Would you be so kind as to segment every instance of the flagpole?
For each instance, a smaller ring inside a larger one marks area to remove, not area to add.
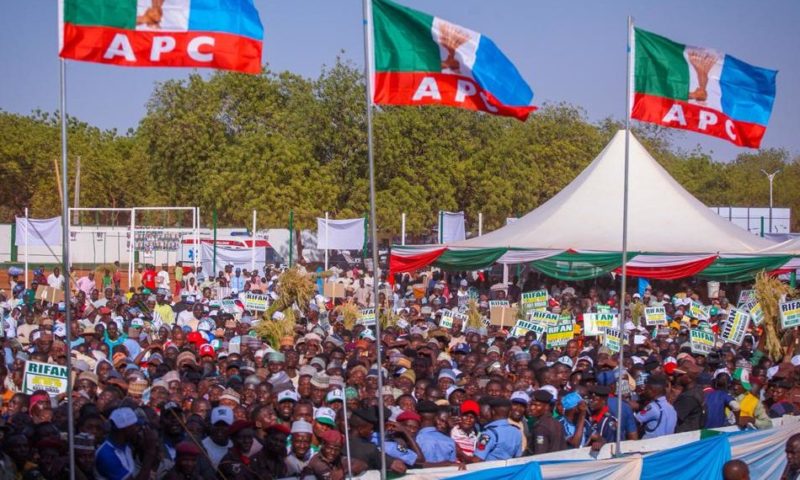
[[[68,217],[69,213],[67,199],[68,195],[67,144],[66,95],[66,65],[64,59],[60,59],[60,113],[61,133],[62,187],[64,194],[62,198],[62,267],[66,279],[69,272],[69,256]],[[69,458],[69,480],[75,480],[74,426],[72,393],[71,340],[71,314],[70,291],[69,283],[65,281],[64,292],[65,316],[65,333],[69,352],[66,363],[67,373],[67,387],[66,391],[67,397],[68,450]]]
[[[377,232],[377,225],[375,183],[375,173],[373,149],[372,100],[372,44],[371,40],[372,18],[372,0],[362,0],[363,13],[364,42],[366,101],[368,156],[370,196],[370,206],[373,267],[373,299],[375,307],[376,323],[376,341],[378,376],[378,410],[379,432],[379,444],[381,452],[381,479],[386,480],[385,432],[384,417],[384,404],[382,392],[383,382],[382,366],[380,306],[378,300],[380,271]]]
[[[25,248],[24,263],[25,287],[26,289],[30,288],[31,284],[29,282],[29,227],[30,229],[29,210],[27,206],[24,211],[25,217],[25,221],[24,244]]]
[[[628,207],[629,173],[629,150],[631,99],[631,66],[633,23],[632,17],[628,16],[627,20],[626,99],[625,130],[624,170],[623,193],[622,253],[621,282],[619,324],[621,338],[618,365],[617,396],[617,403],[618,427],[616,433],[616,455],[621,457],[621,429],[619,423],[622,413],[622,395],[620,394],[623,381],[622,377],[624,357],[625,305],[627,278]]]

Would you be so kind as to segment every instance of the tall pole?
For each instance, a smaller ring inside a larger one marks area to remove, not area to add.
[[[81,156],[77,156],[76,159],[75,175],[74,208],[77,210],[80,206],[80,186],[81,164]],[[77,219],[73,223],[78,224]]]
[[[406,214],[402,212],[401,219],[401,245],[405,245],[406,243]]]
[[[66,280],[69,275],[69,247],[68,220],[69,212],[68,208],[67,161],[67,130],[66,107],[66,72],[65,59],[60,59],[60,113],[61,133],[62,187],[64,194],[62,198],[62,268],[65,278],[64,293],[65,315],[65,334],[71,351],[71,316],[70,285]],[[68,468],[70,480],[75,480],[74,428],[74,417],[72,395],[72,378],[71,355],[68,355],[66,360],[67,376],[66,380],[68,441],[68,451],[69,459]]]
[[[769,229],[769,233],[774,233],[773,230],[773,183],[775,176],[780,172],[780,168],[772,173],[769,173],[762,169],[761,172],[767,176],[769,183],[769,223],[768,225]]]
[[[483,219],[482,212],[479,212],[478,219],[478,235],[479,237],[482,236],[482,229]]]
[[[378,373],[378,393],[379,446],[381,451],[381,479],[386,480],[386,471],[384,409],[384,404],[382,392],[383,383],[382,364],[380,306],[378,300],[380,272],[377,230],[375,174],[373,147],[372,102],[372,63],[373,59],[372,50],[372,0],[362,0],[363,12],[365,71],[367,130],[370,199],[370,209],[373,265],[374,269],[373,284],[373,297],[375,305],[376,323],[376,341]]]
[[[129,258],[128,279],[128,283],[129,289],[132,285],[132,277],[135,266],[135,208],[132,207],[130,215],[130,231]],[[80,214],[79,213],[76,209],[76,214]]]
[[[288,258],[289,266],[291,269],[293,262],[293,243],[294,237],[293,239],[294,234],[293,221],[293,210],[290,210],[289,215],[289,256]]]
[[[329,214],[326,210],[325,215],[325,229],[324,233],[325,237],[324,260],[325,271],[327,271],[329,267],[328,245],[329,241],[329,229],[328,225],[329,219]]]
[[[252,236],[251,234],[252,239],[251,250],[251,273],[255,268],[255,262],[256,240],[257,216],[257,212],[254,208],[253,212],[252,223]]]
[[[627,283],[627,256],[628,198],[629,176],[629,149],[631,105],[632,71],[633,23],[632,16],[627,17],[627,45],[626,52],[627,56],[626,93],[625,138],[624,167],[623,196],[622,252],[622,256],[620,302],[620,309],[618,323],[622,338],[624,339],[625,311],[625,302]],[[622,375],[624,359],[624,342],[620,342],[620,348],[618,361],[617,398],[617,415],[621,417],[622,409],[622,396],[620,395],[622,383]],[[617,428],[616,437],[616,447],[615,454],[621,457],[621,428]]]
[[[30,288],[29,279],[29,231],[30,227],[29,214],[29,210],[26,206],[25,211],[25,219],[24,242],[25,249],[24,254],[24,267],[25,289]]]
[[[217,248],[217,211],[215,207],[212,212],[213,236],[212,272],[208,272],[211,276],[208,280],[213,280],[216,276],[217,272],[216,268]]]

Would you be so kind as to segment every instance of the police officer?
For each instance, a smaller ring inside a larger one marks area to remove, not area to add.
[[[417,406],[417,410],[421,417],[421,428],[416,436],[416,441],[428,464],[450,465],[457,462],[455,441],[443,432],[449,432],[448,420],[449,416],[446,410],[441,410],[434,402],[427,400],[421,400]]]
[[[486,426],[478,438],[475,451],[475,456],[484,461],[505,460],[522,456],[522,433],[519,428],[509,423],[508,419],[511,401],[502,397],[490,397],[488,403],[491,421]]]
[[[608,400],[611,391],[610,387],[603,385],[595,385],[590,387],[588,396],[590,413],[591,435],[592,442],[615,442],[618,428],[618,420],[609,409]]]
[[[646,382],[643,394],[646,398],[651,400],[642,412],[636,413],[634,415],[636,419],[642,426],[644,430],[643,439],[656,438],[665,435],[670,435],[674,433],[677,420],[677,415],[675,410],[671,404],[667,401],[666,396],[667,378],[663,375],[651,375]]]

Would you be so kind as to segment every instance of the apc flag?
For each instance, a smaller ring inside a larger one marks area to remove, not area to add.
[[[256,74],[261,70],[263,28],[257,11],[251,0],[60,0],[60,56],[67,59],[127,66],[150,67],[204,67],[237,71]]]
[[[636,28],[634,38],[634,54],[633,79],[634,97],[631,114],[632,118],[669,127],[689,130],[721,138],[740,146],[755,148],[759,147],[770,117],[776,92],[776,71],[751,65],[729,55],[706,48],[687,46],[658,35]]]
[[[399,5],[388,0],[373,0],[374,76],[373,103],[387,105],[444,105],[514,117],[524,121],[535,108],[532,104],[533,92],[514,65],[488,37],[440,18]]]

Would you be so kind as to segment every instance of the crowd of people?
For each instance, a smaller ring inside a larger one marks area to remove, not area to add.
[[[116,269],[102,275],[70,273],[68,282],[56,268],[50,275],[40,266],[27,287],[17,276],[0,296],[5,337],[0,376],[1,424],[0,479],[67,479],[67,393],[31,389],[26,383],[26,361],[72,366],[76,479],[266,479],[287,477],[336,479],[385,466],[398,475],[419,467],[454,466],[583,448],[590,454],[617,440],[649,439],[680,432],[730,426],[746,429],[771,429],[772,420],[800,409],[800,336],[787,332],[785,357],[774,361],[764,353],[760,328],[752,327],[740,345],[724,344],[703,355],[692,352],[688,331],[695,327],[717,332],[744,285],[729,285],[712,299],[702,284],[673,282],[618,296],[611,278],[575,283],[555,281],[532,272],[503,285],[488,272],[396,276],[390,282],[353,267],[319,279],[318,291],[306,304],[294,304],[295,332],[272,343],[256,334],[258,323],[284,320],[286,311],[248,311],[243,300],[247,292],[263,293],[276,300],[281,293],[281,269],[268,266],[261,272],[228,266],[213,276],[179,264],[175,269],[139,266],[128,289]],[[574,336],[556,347],[531,331],[515,336],[515,330],[489,321],[491,300],[519,304],[523,292],[547,289],[547,311],[573,319]],[[582,334],[583,315],[600,311],[618,314],[628,335],[622,365],[600,337]],[[378,281],[378,312],[392,312],[379,337],[370,325],[347,325],[340,304],[374,307],[373,282]],[[636,305],[664,306],[668,321],[662,328],[647,327],[637,313]],[[72,292],[70,304],[36,299],[39,284],[62,289],[66,284]],[[788,442],[785,479],[799,478],[800,438]],[[685,298],[711,306],[708,320],[691,318]],[[456,316],[449,327],[440,323],[447,310],[480,314],[478,325]],[[342,298],[325,298],[322,281],[346,284]],[[740,478],[747,465],[726,465],[726,478]],[[64,324],[66,309],[71,310],[70,339]],[[223,308],[223,299],[234,299],[236,308]]]

